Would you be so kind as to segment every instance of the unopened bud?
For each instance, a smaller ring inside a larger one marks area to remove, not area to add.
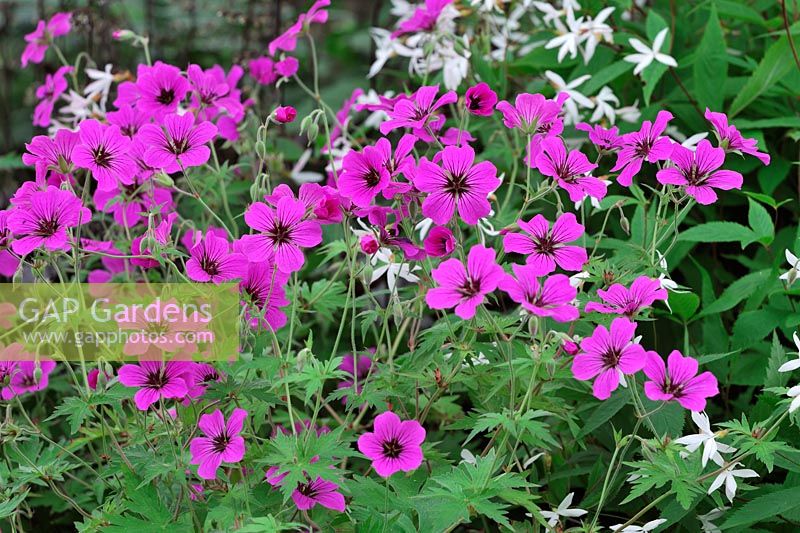
[[[528,329],[529,333],[532,337],[535,336],[538,330],[538,318],[534,315],[530,315],[528,322]]]
[[[155,182],[167,187],[171,187],[174,186],[174,180],[170,176],[163,172],[159,172],[154,175]]]
[[[117,29],[112,32],[112,37],[116,40],[124,42],[129,41],[136,39],[137,35],[133,31],[125,29]]]
[[[266,144],[262,140],[258,140],[255,142],[254,149],[257,156],[262,160],[266,159],[267,152],[266,149]]]
[[[630,223],[628,219],[623,215],[620,219],[620,225],[622,229],[626,234],[626,235],[630,235]]]
[[[794,267],[792,267],[789,271],[788,273],[787,280],[788,285],[790,286],[794,284],[798,277],[798,270]]]
[[[318,136],[319,132],[319,127],[316,122],[312,122],[308,127],[307,131],[308,145],[312,144]]]
[[[40,381],[43,373],[41,368],[38,362],[37,362],[34,370],[32,375],[34,383],[39,384]]]

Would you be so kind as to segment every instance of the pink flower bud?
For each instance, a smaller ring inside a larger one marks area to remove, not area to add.
[[[376,239],[371,235],[364,235],[361,239],[360,243],[361,249],[364,253],[370,255],[378,251],[379,245]]]
[[[294,121],[297,115],[296,109],[291,106],[283,106],[277,108],[274,113],[274,118],[277,122],[284,123],[290,123]]]

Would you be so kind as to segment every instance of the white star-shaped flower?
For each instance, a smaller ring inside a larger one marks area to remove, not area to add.
[[[100,70],[86,67],[85,72],[90,79],[94,80],[85,87],[84,91],[84,95],[90,99],[99,97],[99,101],[101,109],[105,110],[106,101],[112,84],[114,80],[114,76],[111,72],[112,68],[112,64],[106,64],[104,70]]]
[[[790,372],[800,368],[800,337],[798,336],[798,332],[793,332],[793,340],[797,348],[798,352],[798,358],[793,359],[785,363],[779,367],[778,372]]]
[[[725,488],[725,494],[728,500],[732,502],[737,490],[737,483],[736,478],[750,478],[759,477],[755,471],[750,469],[736,469],[735,467],[742,463],[734,463],[723,470],[714,480],[706,493],[710,494],[719,488],[724,484]]]
[[[711,431],[709,418],[705,413],[692,411],[691,416],[699,430],[699,433],[685,436],[675,440],[676,443],[684,445],[689,453],[692,453],[703,445],[702,462],[703,468],[707,465],[709,458],[719,464],[723,464],[723,460],[719,453],[731,453],[736,451],[736,449],[723,443],[716,442],[716,434]]]
[[[629,43],[638,53],[629,55],[623,58],[626,62],[637,63],[633,71],[634,75],[638,75],[654,61],[656,61],[670,67],[677,67],[677,62],[672,56],[660,52],[668,33],[668,28],[665,28],[658,33],[653,42],[652,48],[648,46],[638,39],[634,38],[629,39]]]
[[[574,59],[577,55],[578,51],[578,46],[585,38],[581,28],[583,21],[582,17],[576,20],[572,9],[566,9],[566,25],[558,18],[553,19],[558,35],[545,44],[545,49],[559,48],[557,56],[559,64],[569,54],[570,58]]]
[[[555,89],[557,93],[562,92],[566,93],[571,97],[564,102],[565,112],[565,124],[573,124],[580,121],[580,114],[578,110],[578,106],[591,109],[595,107],[595,103],[576,89],[586,81],[591,78],[591,75],[583,75],[567,83],[561,76],[554,72],[547,70],[545,75]]]
[[[606,117],[612,126],[615,122],[616,116],[615,106],[619,106],[620,102],[614,93],[608,86],[604,86],[592,100],[594,101],[595,105],[594,111],[589,121],[593,123],[596,123]]]
[[[792,286],[798,277],[798,271],[800,268],[800,259],[789,250],[785,249],[785,255],[786,259],[790,266],[790,269],[779,277],[779,279],[784,280],[788,286]]]
[[[789,408],[789,412],[791,413],[797,410],[800,406],[800,385],[796,385],[792,387],[786,392],[788,397],[792,398],[792,402],[790,404]]]
[[[728,507],[723,506],[714,509],[703,515],[697,515],[698,520],[701,522],[703,533],[722,533],[722,530],[711,521],[718,519],[723,516]]]
[[[594,55],[597,45],[604,41],[608,43],[613,43],[613,28],[604,22],[616,8],[614,7],[607,7],[600,11],[595,18],[589,18],[581,24],[580,28],[583,33],[585,43],[583,53],[585,65]]]
[[[542,516],[548,520],[548,526],[553,527],[559,523],[561,518],[576,518],[585,515],[589,511],[577,508],[569,508],[572,504],[574,493],[571,492],[561,501],[557,508],[556,508],[551,511],[541,511]]]
[[[371,262],[374,267],[371,278],[370,285],[385,275],[387,280],[387,285],[391,293],[396,292],[396,283],[398,278],[413,283],[419,282],[420,278],[413,273],[422,269],[416,264],[413,268],[406,262],[399,263],[395,261],[395,257],[391,250],[385,248],[381,248],[371,257]]]
[[[622,524],[613,525],[609,527],[613,531],[621,533],[646,533],[654,530],[663,523],[667,521],[666,519],[657,519],[648,522],[641,526],[633,525],[629,525],[623,528],[622,529]]]

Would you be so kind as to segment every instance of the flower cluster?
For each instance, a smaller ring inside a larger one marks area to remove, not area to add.
[[[580,93],[590,73],[565,81],[563,68],[538,72],[523,84],[495,78],[489,63],[527,69],[511,59],[531,53],[553,54],[550,64],[577,63],[578,73],[598,55],[623,54],[602,76],[609,84],[618,76],[655,83],[653,72],[677,67],[669,30],[647,17],[652,46],[631,36],[632,55],[614,41],[616,6],[589,13],[575,2],[392,0],[393,29],[372,28],[377,50],[368,77],[376,76],[396,55],[408,59],[411,81],[401,93],[354,90],[337,111],[323,100],[313,31],[328,21],[331,0],[318,0],[243,65],[202,67],[147,60],[134,68],[61,66],[42,79],[31,124],[43,130],[30,140],[21,159],[32,177],[17,188],[0,214],[0,277],[38,281],[125,282],[138,286],[172,282],[234,287],[239,344],[220,362],[195,361],[176,345],[126,346],[118,369],[101,358],[90,370],[81,357],[79,397],[56,410],[48,420],[68,415],[72,430],[100,422],[84,435],[88,454],[113,446],[121,456],[108,463],[126,487],[163,480],[175,509],[149,493],[140,497],[165,517],[187,512],[198,527],[240,526],[244,507],[268,518],[254,527],[277,529],[279,492],[311,529],[335,529],[350,518],[394,529],[453,530],[479,513],[512,530],[510,504],[555,531],[580,518],[594,532],[621,469],[632,467],[636,495],[670,484],[682,507],[707,478],[709,495],[722,486],[732,502],[740,479],[758,475],[742,462],[763,453],[746,435],[781,449],[768,435],[800,405],[800,389],[778,375],[800,368],[800,360],[781,361],[777,333],[769,357],[770,390],[788,395],[786,413],[751,427],[747,419],[726,425],[739,439],[723,443],[705,413],[721,390],[729,408],[734,391],[716,379],[726,370],[689,332],[691,322],[704,316],[715,294],[714,275],[698,264],[699,296],[674,281],[667,264],[687,257],[694,242],[717,242],[697,233],[681,238],[681,228],[693,207],[736,202],[749,164],[760,169],[771,160],[721,112],[694,106],[697,116],[684,122],[681,107],[647,103],[624,106],[608,85],[592,82],[595,97]],[[22,404],[26,393],[44,394],[51,377],[77,374],[69,363],[57,367],[47,342],[34,352],[0,345],[1,399]],[[547,484],[557,448],[559,466],[588,472],[603,492],[575,507],[573,486],[549,490],[550,511],[533,504],[531,489]],[[616,426],[590,445],[613,449],[604,481],[586,457],[581,424],[604,428],[622,407],[635,412],[634,430],[624,438]],[[729,242],[772,244],[774,220],[752,194],[748,218],[752,229],[730,220],[713,227]],[[72,14],[58,13],[27,36],[21,64],[41,63],[58,38],[71,32]],[[763,319],[756,296],[765,271],[747,275],[712,304],[726,312],[746,299],[749,320]],[[780,277],[787,295],[798,276],[800,261],[787,249],[790,270]],[[667,519],[612,525],[614,531],[652,531]],[[793,303],[783,294],[770,300],[767,316],[787,314]],[[133,520],[138,496],[129,494],[118,520]],[[657,321],[674,323],[684,336],[655,335]],[[121,29],[116,38],[147,48],[148,38]],[[700,433],[672,438],[689,415]],[[304,80],[304,39],[308,38],[312,83]],[[192,505],[225,501],[205,518]],[[287,84],[308,95],[312,111],[294,98]],[[645,463],[625,454],[640,442]],[[686,138],[676,126],[708,129]],[[528,28],[548,34],[544,41],[530,41]],[[401,510],[389,509],[389,496],[405,499]],[[85,453],[76,438],[64,454]],[[735,326],[734,341],[756,328]],[[456,444],[449,431],[472,430]],[[711,461],[719,470],[694,479]],[[64,480],[60,473],[46,477],[48,487]],[[461,447],[461,464],[448,460]],[[370,502],[382,495],[384,512]],[[653,440],[637,434],[646,425]],[[299,149],[296,129],[308,144]],[[642,11],[638,1],[625,15]]]

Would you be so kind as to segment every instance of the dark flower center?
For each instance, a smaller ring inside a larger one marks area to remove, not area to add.
[[[101,167],[107,168],[110,164],[113,158],[112,153],[106,149],[106,147],[101,145],[93,149],[92,152],[93,157],[96,164]]]
[[[292,233],[292,227],[287,226],[280,222],[277,222],[269,233],[269,234],[275,244],[280,244],[287,243],[291,241]]]
[[[176,155],[184,154],[189,148],[189,142],[185,139],[172,139],[169,143],[169,150]]]
[[[214,382],[219,381],[219,374],[216,370],[208,369],[205,374],[202,378],[201,382],[204,384],[210,384]]]
[[[297,490],[303,495],[309,498],[314,498],[318,494],[317,490],[313,487],[310,481],[307,483],[298,483]]]
[[[651,139],[647,138],[636,142],[635,151],[635,156],[642,158],[646,157],[649,153],[652,147],[652,143]]]
[[[201,269],[211,276],[219,275],[219,262],[214,258],[212,258],[205,254],[200,257],[199,261]]]
[[[124,135],[128,137],[133,138],[137,133],[139,128],[135,124],[131,123],[124,126],[120,128],[120,132]]]
[[[602,356],[603,362],[606,368],[613,368],[617,366],[619,362],[621,356],[620,351],[615,348],[608,348],[606,352],[604,352]]]
[[[482,100],[481,95],[472,95],[467,101],[467,105],[468,109],[473,110],[479,110],[482,104]]]
[[[705,181],[706,175],[700,172],[696,165],[693,164],[689,170],[683,172],[686,179],[689,185],[694,185],[694,186],[702,184]]]
[[[34,380],[33,375],[32,375],[27,374],[22,377],[21,382],[21,386],[24,387],[33,387],[37,385],[36,381]]]
[[[230,442],[230,438],[226,433],[225,433],[212,437],[212,448],[215,453],[223,453],[227,448]]]
[[[667,394],[671,394],[676,397],[682,396],[683,390],[683,383],[672,383],[668,375],[665,382],[662,386],[663,392]]]
[[[473,296],[479,293],[481,288],[480,281],[469,278],[467,279],[459,290],[463,296],[468,298]]]
[[[175,94],[173,90],[168,88],[161,88],[159,95],[156,97],[156,101],[164,105],[168,105],[172,103],[175,98]]]
[[[553,255],[555,248],[555,244],[550,236],[543,237],[545,238],[534,239],[534,243],[536,248],[539,253],[546,255]]]
[[[36,230],[35,235],[41,237],[49,237],[55,234],[59,228],[60,225],[57,217],[53,216],[53,218],[45,219],[40,219],[38,222],[38,226]]]
[[[165,368],[162,367],[155,371],[148,372],[146,382],[146,386],[150,388],[156,389],[160,389],[164,387],[169,381],[167,377]]]
[[[368,172],[365,174],[364,178],[367,186],[371,188],[377,186],[380,181],[380,175],[378,171],[374,168],[370,168]]]
[[[403,447],[396,437],[391,439],[383,442],[382,445],[382,452],[385,458],[395,459],[399,457],[403,451]]]
[[[449,194],[457,197],[468,192],[469,191],[469,187],[466,174],[454,174],[448,171],[445,171],[447,182],[444,188],[444,191]]]

